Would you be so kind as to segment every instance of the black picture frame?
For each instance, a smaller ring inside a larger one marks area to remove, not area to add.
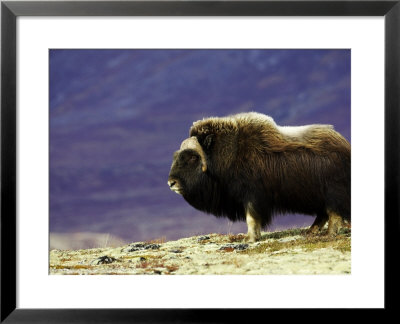
[[[400,75],[400,0],[390,1],[300,1],[268,1],[77,1],[1,1],[1,266],[1,322],[10,323],[79,323],[178,322],[186,323],[209,322],[236,322],[243,314],[249,319],[265,315],[266,310],[220,309],[208,310],[180,309],[16,309],[17,294],[16,289],[16,192],[17,188],[16,175],[16,133],[16,20],[18,16],[384,16],[385,24],[385,178],[385,310],[395,309],[397,305],[395,296],[399,286],[397,268],[391,266],[391,262],[398,254],[396,243],[391,243],[393,239],[398,238],[400,225],[399,210],[400,205],[399,181]]]

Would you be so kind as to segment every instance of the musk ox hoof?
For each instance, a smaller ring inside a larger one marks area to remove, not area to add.
[[[339,233],[342,228],[343,227],[339,225],[341,224],[335,224],[333,225],[328,227],[328,229],[326,233],[326,236],[331,237],[336,237]]]
[[[320,230],[319,226],[314,225],[312,226],[306,231],[306,235],[309,236],[314,236],[320,233],[321,232],[321,228]]]
[[[335,228],[336,229],[329,229],[329,227],[327,233],[326,231],[326,236],[328,237],[332,237],[332,238],[337,236],[339,232],[339,229]]]
[[[336,236],[339,232],[343,225],[343,218],[339,215],[333,212],[328,212],[329,214],[329,219],[327,235],[330,236]]]
[[[245,241],[249,243],[253,243],[259,241],[261,238],[261,234],[256,235],[253,233],[248,233],[247,238],[246,236]]]

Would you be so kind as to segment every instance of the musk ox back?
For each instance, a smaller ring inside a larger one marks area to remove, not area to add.
[[[316,234],[329,219],[328,234],[333,235],[340,229],[343,219],[350,220],[350,202],[351,198],[350,185],[350,143],[329,125],[311,125],[295,127],[283,127],[276,124],[271,117],[257,113],[244,113],[221,118],[209,118],[195,122],[191,128],[189,138],[183,141],[180,148],[174,155],[168,183],[172,190],[182,195],[187,202],[195,208],[219,217],[226,217],[233,221],[246,220],[248,227],[248,240],[253,241],[260,239],[261,228],[267,226],[275,215],[286,213],[299,213],[317,216],[309,231]]]

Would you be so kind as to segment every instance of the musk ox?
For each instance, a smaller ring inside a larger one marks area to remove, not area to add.
[[[273,216],[285,213],[298,213],[317,216],[309,231],[314,234],[321,230],[328,220],[328,235],[335,235],[342,225],[344,219],[350,221],[351,182],[350,177],[351,154],[349,142],[329,125],[316,124],[303,126],[278,126],[271,117],[258,113],[243,113],[221,118],[209,118],[194,122],[187,139],[182,142],[180,149],[174,153],[173,160],[168,181],[170,189],[182,195],[185,200],[196,209],[213,214],[218,217],[226,217],[233,221],[246,220],[248,228],[248,241],[253,242],[259,240],[261,228],[267,226],[271,221]]]

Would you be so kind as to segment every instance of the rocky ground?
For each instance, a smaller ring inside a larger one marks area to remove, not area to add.
[[[172,275],[177,274],[263,274],[351,274],[351,229],[345,228],[335,237],[328,237],[323,234],[314,236],[306,236],[306,229],[296,229],[270,233],[266,232],[262,233],[262,241],[254,243],[246,243],[244,234],[232,235],[212,234],[185,238],[174,241],[165,242],[161,239],[153,241],[132,243],[118,248],[107,247],[103,248],[80,250],[50,250],[50,260],[49,273],[56,275],[117,275],[140,274]]]

